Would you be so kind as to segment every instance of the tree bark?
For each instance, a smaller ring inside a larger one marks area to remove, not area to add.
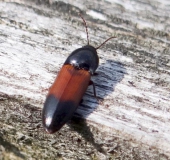
[[[170,2],[161,0],[149,1],[145,0],[141,1],[105,0],[85,1],[75,0],[77,1],[65,0],[61,1],[53,0],[48,1],[42,0],[37,1],[23,0],[5,0],[0,2],[0,113],[0,158],[5,159],[119,159],[128,159],[132,160],[147,159],[169,159],[170,153],[170,57],[169,49],[170,45],[170,8],[169,10]],[[99,66],[97,70],[97,75],[92,77],[96,87],[97,99],[93,95],[93,89],[90,85],[83,98],[83,102],[77,110],[73,118],[59,131],[52,135],[47,134],[42,127],[41,122],[41,110],[45,100],[48,90],[65,60],[72,51],[87,44],[85,28],[84,24],[78,13],[81,13],[87,23],[90,42],[90,45],[97,47],[108,38],[112,36],[116,37],[108,42],[97,50],[100,60]]]

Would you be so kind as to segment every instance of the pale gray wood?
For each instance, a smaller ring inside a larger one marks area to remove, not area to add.
[[[170,2],[165,0],[144,1],[125,1],[121,0],[85,1],[78,0],[74,1],[69,0],[59,1],[37,1],[5,0],[0,2],[0,102],[1,106],[0,111],[0,148],[1,158],[14,159],[56,159],[57,157],[63,159],[119,159],[167,159],[170,155],[170,55],[169,51],[170,41],[169,30],[170,32]],[[83,104],[78,108],[76,115],[83,117],[84,120],[74,119],[66,125],[57,133],[53,135],[46,134],[43,129],[37,129],[41,124],[41,109],[48,91],[63,63],[69,54],[75,49],[87,44],[85,29],[82,20],[78,15],[78,11],[82,14],[87,23],[89,32],[90,44],[97,47],[99,45],[110,36],[117,36],[98,50],[100,60],[100,64],[97,70],[98,76],[91,77],[96,85],[97,99],[93,96],[92,86],[90,86],[84,97]]]

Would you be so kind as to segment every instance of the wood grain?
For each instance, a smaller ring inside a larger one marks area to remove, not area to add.
[[[167,159],[170,155],[170,56],[169,48],[170,44],[170,37],[169,33],[170,29],[170,2],[165,0],[146,1],[148,0],[138,1],[131,0],[127,1],[119,0],[89,1],[72,0],[54,1],[4,0],[0,2],[0,85],[0,127],[0,157],[10,159],[45,159],[90,159]],[[97,99],[93,97],[93,88],[89,87],[84,97],[83,104],[79,107],[75,116],[62,130],[54,135],[45,134],[41,128],[41,109],[48,91],[63,63],[69,54],[74,50],[87,44],[85,29],[82,21],[78,14],[79,11],[86,20],[89,30],[90,44],[97,47],[106,39],[111,36],[117,37],[98,50],[100,61],[99,67],[97,70],[98,75],[92,78],[96,85]]]

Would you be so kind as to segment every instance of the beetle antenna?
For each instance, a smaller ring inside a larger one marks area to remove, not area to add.
[[[97,47],[96,46],[96,51],[98,49],[102,46],[108,41],[111,39],[115,38],[117,37],[111,37],[107,39],[101,44]]]
[[[79,15],[82,19],[84,23],[86,29],[87,39],[87,43],[89,46],[89,38],[87,25],[85,20],[81,14],[79,12]]]

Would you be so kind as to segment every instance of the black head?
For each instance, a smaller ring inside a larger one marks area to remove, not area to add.
[[[98,66],[99,62],[99,58],[97,54],[96,50],[93,46],[87,45],[81,48],[79,48],[72,52],[66,60],[64,64],[70,64],[74,66],[75,68],[79,69],[83,69],[88,71],[92,74],[94,74],[94,73]]]

